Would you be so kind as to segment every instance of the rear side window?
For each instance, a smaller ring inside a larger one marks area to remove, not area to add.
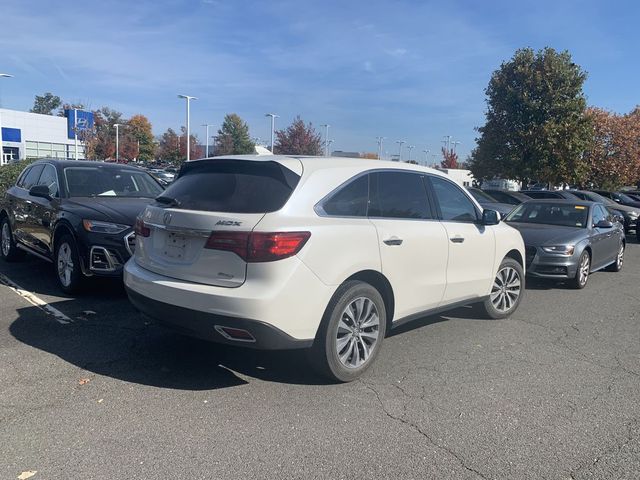
[[[177,180],[169,186],[161,196],[175,201],[173,205],[184,209],[233,213],[264,213],[276,211],[283,207],[298,183],[300,177],[292,171],[276,162],[269,161],[213,160],[195,162],[186,166]]]
[[[440,208],[442,221],[452,221],[473,222],[478,219],[476,208],[472,202],[462,190],[462,189],[450,181],[436,177],[430,177],[430,181],[436,198]]]
[[[38,180],[43,169],[43,165],[42,164],[36,165],[31,168],[22,181],[21,187],[29,191],[33,186],[37,184]]]
[[[358,217],[366,217],[369,191],[369,184],[368,175],[364,175],[350,182],[336,192],[322,204],[322,208],[327,215]]]
[[[379,172],[370,175],[370,195],[371,201],[368,214],[371,217],[416,219],[433,219],[426,192],[421,175],[407,172]]]

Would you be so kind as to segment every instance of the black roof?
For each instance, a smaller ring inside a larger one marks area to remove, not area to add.
[[[532,199],[522,203],[531,204],[540,203],[547,204],[545,203],[558,204],[562,204],[583,206],[588,207],[597,204],[601,204],[600,202],[588,201],[577,199],[575,201],[571,199],[557,198],[547,198],[543,199]]]
[[[123,168],[139,169],[137,166],[133,165],[111,162],[80,160],[74,160],[51,158],[40,158],[31,164],[33,165],[40,163],[49,163],[57,166],[61,168],[75,166],[88,167],[92,167]]]

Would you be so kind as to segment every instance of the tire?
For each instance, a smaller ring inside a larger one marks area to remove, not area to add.
[[[386,311],[383,299],[379,292],[370,284],[359,281],[349,281],[340,286],[329,302],[314,343],[309,353],[312,366],[322,375],[333,381],[348,382],[355,380],[365,372],[375,360],[381,348],[386,332]]]
[[[54,261],[55,276],[60,289],[66,293],[77,293],[80,289],[83,277],[80,265],[80,260],[76,243],[73,237],[68,234],[64,234],[56,243]]]
[[[624,242],[621,242],[617,254],[616,259],[613,263],[606,267],[606,270],[612,272],[617,272],[621,271],[623,267],[624,259],[625,246]]]
[[[591,262],[591,258],[588,251],[583,251],[580,257],[578,264],[578,268],[575,277],[571,279],[569,283],[572,288],[579,289],[583,289],[586,285],[588,281],[590,273]]]
[[[24,258],[26,253],[18,248],[12,233],[11,226],[8,217],[3,217],[0,221],[0,255],[2,259],[8,262],[12,262],[20,260]]]
[[[503,259],[494,279],[489,297],[480,305],[483,314],[490,319],[501,319],[510,316],[518,307],[524,294],[525,282],[525,278],[523,268],[516,260],[507,257]]]

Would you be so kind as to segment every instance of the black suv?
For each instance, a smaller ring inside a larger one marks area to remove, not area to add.
[[[131,257],[135,246],[134,224],[137,215],[164,190],[149,174],[135,167],[101,162],[43,159],[30,165],[21,173],[16,182],[0,200],[0,256],[6,261],[18,260],[27,252],[54,264],[57,282],[63,291],[70,293],[77,290],[85,276],[120,276],[125,262]]]

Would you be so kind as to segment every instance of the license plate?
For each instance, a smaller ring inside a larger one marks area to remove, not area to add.
[[[168,233],[165,243],[164,253],[167,257],[180,260],[184,258],[186,248],[186,244],[187,240],[185,236],[173,233]]]

